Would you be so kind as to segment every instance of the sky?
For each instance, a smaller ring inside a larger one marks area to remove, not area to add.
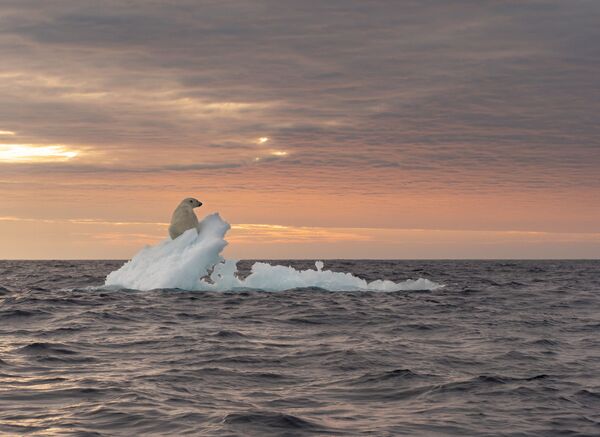
[[[167,1],[3,0],[0,4],[0,259],[129,258],[142,247],[166,238],[171,212],[182,199],[193,195],[204,203],[197,216],[217,212],[232,225],[226,256],[244,258],[600,258],[600,1],[458,1],[268,0]]]

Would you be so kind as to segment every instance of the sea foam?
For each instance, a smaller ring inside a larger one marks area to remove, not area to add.
[[[324,263],[318,260],[315,264],[316,269],[298,270],[290,267],[259,262],[254,263],[248,276],[242,279],[237,276],[237,262],[233,260],[225,260],[220,254],[227,244],[225,235],[231,226],[216,213],[206,217],[200,222],[198,230],[190,229],[174,240],[167,239],[154,246],[146,246],[119,269],[110,273],[106,278],[105,285],[140,290],[147,290],[163,288],[173,288],[197,291],[224,291],[240,289],[258,289],[268,291],[279,291],[297,288],[316,287],[332,291],[378,291],[429,290],[441,287],[438,283],[422,278],[395,283],[388,280],[379,280],[368,282],[350,273],[336,272],[324,270]]]

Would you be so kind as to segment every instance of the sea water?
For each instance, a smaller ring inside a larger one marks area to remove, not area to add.
[[[600,434],[600,261],[445,261],[327,260],[315,266],[315,260],[241,261],[236,264],[219,259],[220,239],[198,241],[191,235],[175,250],[169,242],[147,249],[123,267],[125,261],[0,261],[0,434],[53,436],[176,435],[237,436],[595,436]],[[192,257],[200,244],[213,255],[198,257],[200,268],[179,264],[186,249]],[[419,290],[401,289],[407,278],[422,279],[441,285]],[[401,285],[397,291],[380,292],[380,285],[368,290],[368,285],[379,280]],[[162,265],[153,282],[144,282],[153,261]],[[167,265],[190,274],[189,282],[179,282]],[[171,262],[147,253],[161,251],[174,257]],[[106,275],[116,279],[112,286],[104,286]],[[141,282],[120,285],[119,277]],[[232,282],[230,288],[217,274]]]

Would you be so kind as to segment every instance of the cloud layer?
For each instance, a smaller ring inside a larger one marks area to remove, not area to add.
[[[300,225],[413,227],[422,223],[433,228],[551,230],[566,232],[599,232],[600,148],[600,3],[552,1],[301,1],[156,1],[5,0],[0,7],[0,146],[19,144],[41,148],[60,145],[79,154],[64,162],[13,162],[0,159],[0,194],[5,200],[0,215],[30,216],[28,200],[32,194],[42,195],[55,216],[76,216],[75,206],[114,204],[112,220],[149,207],[148,190],[155,196],[152,221],[169,214],[170,205],[194,190],[209,198],[216,209],[229,209],[232,221]],[[364,202],[386,218],[373,218],[352,205]],[[475,211],[478,201],[486,205],[488,215]],[[266,205],[261,214],[256,209],[258,199]],[[463,220],[453,208],[463,209]],[[345,196],[345,203],[330,200]],[[283,204],[290,215],[278,211]]]

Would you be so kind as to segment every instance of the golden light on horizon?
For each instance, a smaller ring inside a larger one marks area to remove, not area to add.
[[[0,136],[13,136],[17,134],[13,131],[5,130],[0,130]]]
[[[63,145],[42,145],[44,146],[29,144],[0,144],[0,162],[10,162],[14,163],[31,162],[40,162],[67,161],[79,155],[78,151],[71,150]]]
[[[263,144],[269,141],[269,137],[261,137],[257,140],[258,144]]]
[[[288,153],[289,152],[285,151],[276,150],[271,152],[271,155],[276,156],[283,157],[288,155]]]

